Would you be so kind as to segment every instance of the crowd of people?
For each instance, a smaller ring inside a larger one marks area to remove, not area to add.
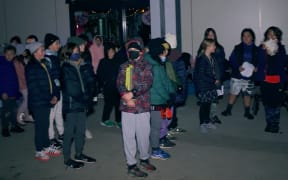
[[[11,38],[10,44],[5,47],[4,56],[0,56],[0,90],[2,106],[1,113],[2,137],[8,137],[13,133],[23,133],[26,123],[35,123],[35,158],[40,161],[47,161],[52,156],[60,156],[63,150],[64,164],[69,168],[81,168],[86,163],[95,163],[96,159],[84,154],[85,138],[93,138],[87,127],[87,116],[92,110],[99,93],[104,94],[104,105],[100,125],[107,127],[114,127],[121,128],[127,167],[129,175],[140,177],[148,176],[147,171],[155,171],[156,167],[150,163],[149,159],[167,160],[172,156],[163,149],[175,147],[175,138],[174,133],[183,133],[187,130],[178,127],[177,108],[185,105],[188,94],[188,82],[193,80],[199,107],[200,132],[205,133],[217,129],[216,125],[223,123],[217,115],[217,105],[223,94],[223,82],[230,80],[230,89],[227,108],[222,112],[222,116],[231,116],[233,105],[239,95],[243,95],[244,105],[243,116],[251,121],[258,112],[251,112],[252,98],[256,104],[261,100],[264,106],[267,125],[264,130],[271,133],[280,133],[280,109],[283,103],[287,79],[287,57],[285,49],[281,43],[282,37],[282,31],[277,27],[271,26],[265,32],[263,42],[258,47],[255,43],[255,35],[252,29],[246,27],[241,34],[241,42],[235,46],[228,60],[226,59],[224,48],[218,41],[216,31],[212,28],[207,28],[194,61],[190,53],[179,53],[176,49],[177,45],[176,36],[171,34],[152,39],[145,46],[140,37],[130,38],[122,48],[111,42],[105,42],[101,36],[97,35],[91,41],[84,35],[70,37],[62,48],[59,38],[56,34],[46,33],[42,44],[35,35],[28,36],[23,44],[18,36]],[[71,158],[71,144],[75,141],[75,157]],[[114,107],[115,121],[109,118]],[[136,156],[138,150],[140,161],[138,166]]]

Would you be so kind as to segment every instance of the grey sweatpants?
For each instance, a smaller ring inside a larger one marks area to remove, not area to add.
[[[154,148],[158,148],[160,147],[159,143],[160,137],[160,132],[162,125],[162,120],[161,116],[160,111],[151,111],[151,128],[150,137],[151,147]]]
[[[140,154],[140,158],[141,160],[145,160],[149,158],[150,157],[149,152],[149,146],[150,124],[150,114],[149,112],[137,114],[136,114],[124,112],[121,113],[122,117],[122,132],[123,136],[124,148],[127,164],[128,166],[132,165],[137,164],[137,161],[135,157],[136,156],[137,148],[137,144],[138,146],[138,150]]]
[[[72,112],[66,114],[65,125],[65,130],[63,144],[63,151],[64,161],[66,161],[71,158],[71,146],[74,139],[75,142],[75,149],[76,155],[80,155],[82,153],[85,142],[85,138],[86,122],[87,118],[86,116],[86,112]]]

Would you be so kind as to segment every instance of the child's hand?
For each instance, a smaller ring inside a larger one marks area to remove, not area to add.
[[[8,98],[8,97],[7,93],[3,93],[1,96],[2,100],[7,100]]]
[[[131,92],[127,92],[129,93],[125,93],[122,97],[123,100],[126,101],[130,101],[133,97],[133,93]]]
[[[136,106],[135,101],[131,99],[132,100],[127,101],[126,103],[128,107],[132,108]]]
[[[54,105],[56,104],[58,99],[56,98],[58,97],[54,96],[53,97],[50,102],[53,106]]]

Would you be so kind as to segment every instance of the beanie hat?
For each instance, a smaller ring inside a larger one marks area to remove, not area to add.
[[[175,35],[170,33],[169,33],[165,35],[165,40],[168,44],[169,42],[170,47],[173,49],[177,48],[177,40]]]
[[[167,46],[167,45],[170,46],[165,42],[166,41],[162,38],[154,38],[156,39],[151,39],[149,43],[148,42],[149,54],[151,54],[153,56],[157,56],[161,54],[166,48],[164,46],[168,47]],[[164,44],[166,43],[166,45]]]
[[[26,45],[26,49],[28,49],[32,55],[34,53],[42,46],[43,46],[43,44],[39,42],[34,42]]]
[[[126,50],[130,49],[128,48],[133,48],[137,49],[141,51],[144,49],[144,45],[142,39],[138,38],[134,38],[130,40],[126,43]]]
[[[44,38],[44,41],[45,49],[48,49],[50,45],[54,43],[55,41],[59,40],[59,37],[53,34],[49,33],[47,33]]]
[[[86,42],[82,39],[76,36],[73,36],[69,38],[67,42],[69,43],[73,43],[77,45],[78,46],[85,43]]]

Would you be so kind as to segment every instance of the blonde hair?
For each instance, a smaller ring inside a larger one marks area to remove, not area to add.
[[[200,49],[200,53],[197,55],[199,56],[203,55],[208,47],[212,44],[215,44],[215,40],[207,38],[206,38],[201,42]]]

